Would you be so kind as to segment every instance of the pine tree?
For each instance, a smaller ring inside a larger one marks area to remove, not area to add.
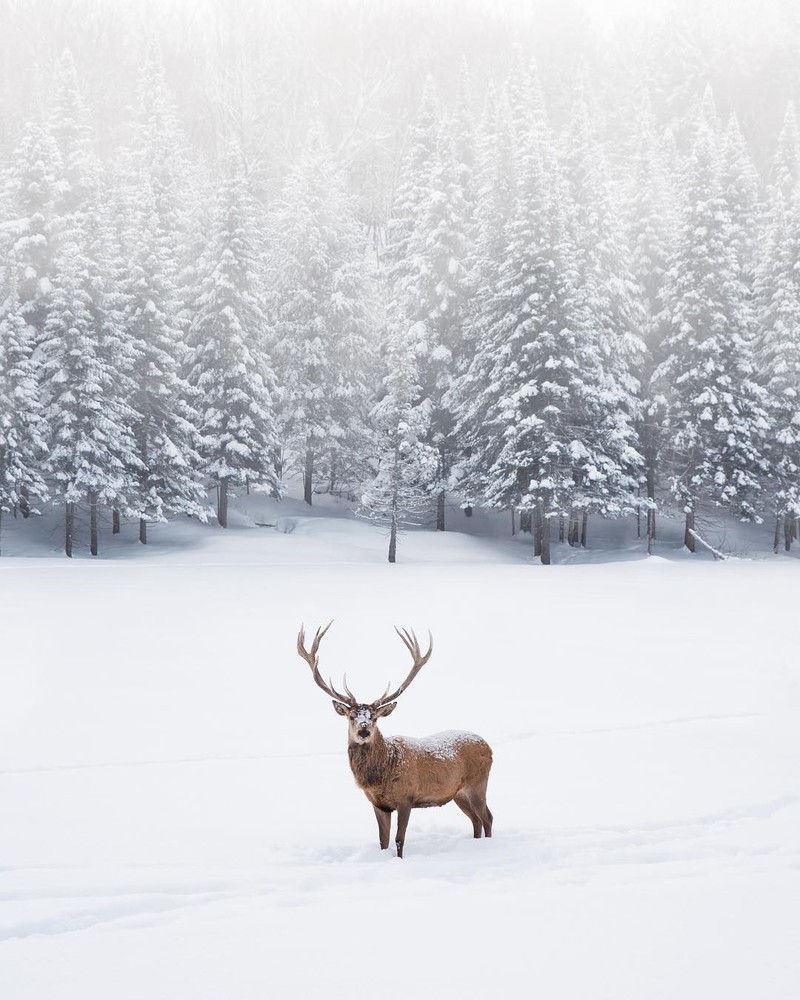
[[[701,120],[684,179],[685,202],[679,238],[667,275],[663,311],[665,357],[655,373],[655,381],[663,397],[672,491],[686,511],[686,546],[694,552],[694,516],[701,499],[732,508],[745,518],[755,518],[764,464],[761,438],[767,426],[762,394],[754,380],[748,325],[747,294],[740,277],[739,263],[731,235],[731,223],[722,188],[717,139],[706,121]]]
[[[470,287],[475,291],[470,309],[475,315],[481,311],[481,297],[494,291],[508,236],[507,229],[516,198],[516,170],[512,122],[507,101],[496,101],[490,88],[478,134],[477,147],[475,225],[474,246],[468,258]],[[465,331],[468,337],[472,333],[471,354],[475,349],[476,330],[474,323],[470,323]]]
[[[113,268],[118,286],[124,288],[121,319],[130,360],[119,371],[130,383],[130,397],[135,414],[133,428],[138,466],[128,510],[139,516],[139,541],[147,543],[147,521],[165,521],[168,513],[183,513],[206,520],[203,485],[200,481],[199,437],[196,428],[198,414],[190,401],[191,391],[180,373],[177,293],[173,283],[175,273],[174,248],[169,232],[164,229],[147,175],[143,176],[135,193],[135,202],[126,213],[134,222],[126,234],[131,267],[124,277],[119,266]]]
[[[438,463],[436,451],[425,443],[427,418],[425,408],[418,405],[421,389],[417,352],[426,335],[423,325],[419,323],[392,338],[387,353],[387,373],[384,379],[384,395],[374,409],[373,416],[377,438],[378,469],[374,479],[363,492],[359,514],[368,519],[387,525],[389,530],[388,562],[396,563],[398,536],[403,527],[417,521],[428,505],[427,485],[434,474]]]
[[[46,433],[32,355],[31,329],[25,320],[16,284],[15,269],[12,264],[5,299],[0,310],[0,519],[3,512],[21,508],[30,513],[30,498],[33,494],[43,499],[47,498],[47,488],[40,472],[46,451]]]
[[[643,313],[643,332],[644,348],[640,377],[643,407],[641,412],[639,433],[644,461],[645,488],[647,497],[647,529],[648,551],[652,550],[656,525],[656,487],[660,477],[660,411],[652,387],[653,372],[662,359],[660,338],[663,328],[658,319],[662,306],[663,287],[668,264],[675,242],[676,212],[676,197],[671,181],[668,152],[657,132],[649,99],[646,95],[640,110],[638,133],[631,174],[631,186],[627,207],[628,228],[631,247],[631,270],[638,287]]]
[[[92,530],[91,549],[93,555],[97,554],[97,504],[117,506],[126,495],[129,487],[129,470],[137,465],[131,427],[133,414],[127,401],[120,395],[113,355],[103,334],[103,290],[92,276],[93,265],[84,252],[89,240],[84,236],[80,244],[71,240],[63,241],[56,258],[56,277],[41,349],[41,366],[46,395],[45,416],[51,434],[47,470],[53,481],[53,488],[65,505],[65,553],[72,557],[74,536],[75,505],[85,498],[88,503]]]
[[[776,516],[776,533],[775,546],[777,552],[780,521],[785,520],[785,548],[789,550],[794,534],[794,519],[800,515],[800,209],[796,197],[786,204],[780,190],[775,188],[769,214],[769,224],[756,279],[757,334],[755,347],[759,379],[766,392],[769,415],[769,427],[765,449],[770,475],[767,485]]]
[[[469,495],[478,497],[490,507],[533,510],[542,529],[536,532],[537,555],[545,541],[545,560],[549,559],[547,523],[554,512],[570,508],[574,488],[570,450],[572,415],[576,406],[579,341],[570,322],[572,312],[565,280],[570,264],[562,255],[566,248],[558,244],[555,178],[546,176],[542,158],[529,140],[526,157],[520,159],[519,192],[495,287],[484,294],[477,324],[481,334],[472,366],[458,388],[459,432],[469,455],[459,468],[459,476]]]
[[[413,143],[403,166],[403,180],[393,222],[388,230],[403,237],[387,246],[390,321],[398,331],[422,322],[426,335],[420,360],[422,392],[431,410],[429,441],[439,454],[439,469],[429,488],[437,497],[436,529],[445,529],[445,493],[456,443],[453,438],[454,416],[447,403],[449,390],[469,351],[465,329],[467,324],[470,281],[468,269],[469,217],[460,181],[460,171],[453,154],[448,130],[436,122],[432,92],[426,88],[417,131],[418,140]],[[422,163],[419,153],[424,145],[433,155]]]
[[[745,284],[747,292],[751,292],[756,260],[756,249],[760,219],[762,212],[759,200],[759,179],[736,116],[732,113],[722,139],[720,173],[720,183],[729,219],[729,236],[736,254],[740,280]]]
[[[326,471],[331,482],[341,479],[367,445],[366,413],[374,367],[374,351],[368,334],[374,322],[374,306],[365,254],[365,236],[356,219],[353,205],[319,126],[313,125],[301,158],[287,181],[283,199],[277,214],[272,305],[281,375],[281,420],[283,440],[303,464],[304,500],[311,505],[316,480]]]
[[[642,464],[637,433],[641,410],[637,372],[641,371],[644,347],[640,332],[645,320],[639,290],[632,273],[627,239],[621,223],[621,213],[584,93],[579,85],[574,101],[565,150],[565,172],[571,197],[574,238],[578,254],[585,348],[588,355],[597,352],[603,363],[586,382],[593,384],[595,390],[582,417],[586,449],[594,457],[579,474],[581,487],[575,501],[585,511],[592,509],[606,516],[616,516],[635,507],[637,488]]]
[[[187,271],[191,272],[195,251],[199,251],[191,231],[193,205],[199,199],[193,188],[197,180],[196,173],[171,95],[165,80],[161,54],[155,41],[151,40],[147,50],[145,62],[137,87],[137,97],[128,167],[131,183],[135,186],[144,177],[149,185],[154,211],[150,224],[156,226],[156,236],[163,249],[162,267],[170,267],[169,272],[162,272],[166,283],[187,299],[192,280]],[[183,310],[176,318],[181,329],[185,329],[189,322]]]
[[[484,296],[477,321],[481,334],[475,358],[458,391],[459,431],[469,451],[459,470],[466,488],[490,506],[518,508],[534,519],[534,553],[550,563],[550,522],[602,498],[610,514],[617,497],[631,489],[616,461],[618,447],[612,436],[628,430],[616,426],[613,414],[600,412],[597,399],[616,399],[614,387],[610,386],[598,338],[592,335],[580,267],[581,257],[573,236],[568,191],[553,159],[548,157],[534,134],[530,134],[519,160],[518,197],[494,292]]]
[[[273,493],[278,491],[276,467],[277,437],[275,410],[276,381],[269,352],[269,334],[263,299],[263,281],[260,269],[261,248],[258,207],[251,195],[240,152],[232,144],[227,156],[226,175],[219,189],[212,232],[200,263],[195,315],[189,331],[190,360],[188,369],[189,383],[197,390],[204,470],[218,491],[217,514],[220,527],[227,527],[230,486],[254,484]]]
[[[60,153],[62,167],[57,186],[56,214],[58,218],[58,238],[64,242],[79,240],[87,224],[86,217],[94,204],[100,171],[93,147],[94,137],[90,114],[81,93],[72,54],[66,50],[57,64],[49,127]]]
[[[13,158],[13,166],[7,178],[5,202],[11,220],[3,227],[10,241],[8,266],[13,270],[20,311],[30,329],[33,343],[37,341],[44,327],[53,277],[53,261],[55,233],[58,227],[55,218],[59,179],[62,171],[61,158],[55,141],[48,131],[37,123],[29,123]]]
[[[465,203],[467,215],[466,226],[469,233],[473,232],[476,203],[476,191],[475,187],[477,160],[476,135],[473,106],[472,85],[467,63],[465,59],[461,66],[459,78],[459,89],[456,109],[451,124],[453,158],[456,165],[458,183]]]
[[[792,198],[800,176],[800,129],[798,125],[795,102],[791,100],[787,106],[782,127],[771,166],[769,180],[772,197],[781,196],[787,204]]]
[[[9,346],[9,364],[21,364],[20,375],[27,387],[28,374],[36,381],[36,367],[27,372],[28,365],[21,362],[24,355],[30,357],[42,339],[49,308],[54,272],[53,256],[57,226],[55,214],[61,163],[56,143],[46,129],[36,123],[28,123],[6,178],[4,199],[8,222],[2,227],[4,266],[8,294],[0,312],[0,322],[4,322],[13,346]],[[41,491],[41,477],[37,474],[35,482],[30,475],[20,478],[14,504],[26,518],[31,511],[29,490]],[[23,389],[18,389],[33,404],[32,389]],[[37,434],[32,424],[31,451]],[[16,417],[11,421],[18,426]]]
[[[410,240],[415,229],[428,188],[430,175],[436,160],[438,146],[439,116],[436,88],[433,78],[429,76],[425,82],[422,99],[416,118],[409,132],[408,144],[403,159],[402,170],[394,196],[391,215],[387,225],[386,246],[383,260],[390,286],[401,286],[413,272],[409,270],[413,264]]]

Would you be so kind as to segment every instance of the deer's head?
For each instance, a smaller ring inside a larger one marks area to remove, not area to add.
[[[432,654],[433,642],[429,632],[429,650],[423,655],[413,630],[394,628],[412,656],[414,662],[410,672],[402,684],[390,694],[389,686],[381,697],[370,703],[360,703],[349,689],[344,678],[344,694],[337,692],[330,681],[326,684],[319,673],[318,660],[318,651],[320,643],[332,623],[325,626],[317,630],[309,651],[305,647],[305,634],[302,626],[297,639],[297,653],[310,665],[314,682],[332,698],[335,711],[348,719],[349,740],[351,744],[364,745],[374,741],[377,720],[390,714],[396,706],[398,697],[408,686]]]

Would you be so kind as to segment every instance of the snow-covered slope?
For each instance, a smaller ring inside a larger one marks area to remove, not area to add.
[[[403,537],[397,566],[386,565],[382,532],[325,509],[323,518],[294,505],[244,498],[229,533],[193,524],[153,530],[146,554],[126,535],[100,560],[58,558],[58,538],[43,534],[28,558],[0,558],[0,592],[5,619],[0,691],[0,995],[11,1000],[198,1000],[339,997],[378,991],[382,997],[530,996],[626,1000],[795,998],[800,980],[800,674],[796,651],[796,566],[793,560],[630,559],[544,568],[531,565],[527,545],[502,538],[416,532]],[[481,733],[495,748],[488,800],[495,817],[494,839],[473,841],[468,820],[452,805],[412,813],[403,861],[379,850],[373,811],[351,779],[345,751],[345,727],[294,651],[297,628],[336,619],[321,648],[321,669],[369,700],[408,671],[408,655],[391,628],[395,622],[435,634],[434,655],[381,728],[412,736],[458,727]]]

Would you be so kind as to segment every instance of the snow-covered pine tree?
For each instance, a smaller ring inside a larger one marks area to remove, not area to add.
[[[17,285],[16,267],[12,261],[6,276],[3,302],[0,311],[0,519],[5,512],[21,508],[30,513],[30,496],[47,497],[47,488],[40,471],[46,452],[46,434],[32,354],[31,329],[24,316]]]
[[[179,307],[175,285],[175,247],[169,230],[164,228],[148,175],[142,175],[124,217],[132,221],[124,236],[131,267],[126,275],[118,265],[113,269],[118,289],[124,288],[121,317],[129,359],[121,373],[130,383],[130,398],[134,410],[133,429],[138,463],[127,510],[139,517],[139,541],[147,543],[147,522],[165,520],[168,513],[185,513],[206,521],[205,489],[200,479],[198,413],[190,401],[191,390],[180,372],[179,343],[176,315]]]
[[[428,485],[438,466],[437,451],[424,441],[428,434],[426,408],[418,406],[421,392],[420,373],[417,357],[420,346],[424,344],[427,334],[423,324],[417,323],[408,330],[396,331],[390,339],[386,356],[387,373],[384,379],[384,394],[373,410],[378,461],[377,474],[363,492],[359,514],[367,519],[387,525],[389,532],[388,562],[396,563],[398,536],[404,526],[419,520],[429,504]]]
[[[800,491],[797,484],[800,467],[800,398],[797,387],[798,362],[800,357],[800,211],[797,200],[800,175],[800,136],[794,101],[789,101],[770,169],[768,191],[754,285],[756,318],[755,353],[759,380],[766,390],[770,425],[765,443],[770,475],[766,483],[766,490],[776,515],[775,550],[779,547],[781,526],[784,534],[784,547],[788,550],[797,534],[797,520],[800,513]]]
[[[763,393],[754,380],[747,291],[741,280],[738,257],[731,236],[731,218],[722,188],[718,139],[704,116],[700,121],[683,180],[685,199],[678,241],[666,276],[662,320],[664,327],[664,358],[653,378],[664,404],[665,450],[672,491],[686,513],[685,544],[693,552],[695,547],[694,520],[698,502],[705,500],[734,509],[744,518],[756,518],[765,464],[762,441],[767,424]]]
[[[606,516],[617,516],[635,508],[642,465],[637,430],[641,411],[639,373],[645,349],[641,335],[644,318],[639,289],[630,268],[630,253],[619,206],[581,81],[577,86],[565,142],[564,165],[571,198],[574,239],[578,254],[584,343],[587,356],[597,355],[601,360],[598,368],[587,374],[586,383],[594,389],[585,396],[585,410],[580,416],[586,454],[576,464],[576,505],[584,518],[583,540],[587,511],[594,510]]]
[[[459,166],[454,158],[449,128],[437,123],[430,90],[426,89],[417,132],[427,143],[434,141],[432,158],[420,164],[421,141],[413,141],[403,166],[403,177],[395,222],[390,224],[387,248],[390,322],[399,330],[422,323],[426,332],[420,357],[422,392],[430,407],[429,443],[439,454],[439,471],[430,486],[437,499],[436,529],[445,530],[445,491],[456,446],[453,436],[454,417],[447,403],[448,394],[469,350],[465,334],[470,294],[468,263],[470,232],[469,215],[461,187]],[[403,238],[392,243],[392,234],[398,234]],[[408,210],[414,204],[413,216]]]
[[[525,58],[519,45],[515,45],[512,53],[509,71],[503,86],[503,95],[508,105],[515,141],[515,146],[519,152],[533,130],[534,117],[539,110],[537,98],[541,96],[537,81],[534,89],[534,78],[525,62]]]
[[[156,224],[156,238],[162,246],[162,267],[169,267],[169,272],[162,272],[165,281],[184,302],[174,322],[185,332],[191,319],[191,288],[196,279],[191,272],[201,249],[193,231],[193,212],[202,198],[193,189],[199,188],[198,171],[189,151],[172,96],[166,83],[160,50],[155,39],[151,39],[146,52],[145,63],[138,81],[132,140],[128,158],[129,181],[134,187],[145,177],[150,190],[155,213],[148,225]]]
[[[476,140],[477,155],[474,186],[476,190],[475,221],[475,234],[472,248],[468,257],[470,286],[474,291],[470,309],[476,314],[480,311],[482,298],[494,291],[508,236],[507,228],[514,206],[516,194],[516,171],[513,132],[510,109],[505,99],[498,102],[490,86]],[[477,332],[471,322],[465,332],[475,341]]]
[[[61,171],[58,178],[56,208],[58,238],[63,241],[78,241],[85,231],[87,215],[93,208],[99,177],[99,168],[93,147],[94,136],[90,113],[82,96],[72,55],[67,49],[58,61],[55,76],[49,127],[59,149],[61,160]]]
[[[204,471],[218,491],[217,516],[220,527],[227,527],[231,486],[252,484],[275,494],[279,488],[276,467],[278,444],[275,410],[276,382],[270,350],[270,337],[264,303],[263,276],[261,268],[263,227],[260,208],[251,195],[241,153],[233,142],[227,152],[224,177],[219,188],[212,231],[204,253],[198,265],[199,281],[195,297],[195,312],[189,332],[188,380],[197,392]]]
[[[481,322],[489,310],[488,301],[495,293],[508,239],[508,228],[515,204],[517,180],[517,166],[515,160],[514,129],[508,100],[505,94],[499,101],[491,84],[488,89],[482,116],[476,134],[476,163],[472,185],[475,192],[474,225],[466,259],[470,300],[465,305],[465,321],[463,327],[464,363],[448,393],[448,405],[453,408],[456,421],[465,428],[460,410],[466,395],[461,384],[469,384],[469,371],[486,334]],[[458,440],[458,453],[454,458],[454,474],[460,491],[470,490],[471,477],[462,475],[460,456],[468,446],[464,440]],[[464,502],[469,505],[476,502],[477,494],[464,494]]]
[[[648,550],[652,550],[656,526],[656,487],[659,480],[660,418],[651,383],[653,372],[662,359],[660,337],[663,328],[657,319],[662,307],[661,299],[664,280],[669,260],[674,248],[676,220],[676,198],[663,139],[657,131],[649,96],[645,95],[640,108],[636,143],[634,151],[626,211],[631,252],[631,270],[639,289],[639,299],[643,308],[643,337],[645,348],[639,373],[643,404],[640,416],[639,435],[644,463]]]
[[[477,320],[481,334],[473,363],[458,389],[459,433],[468,453],[458,470],[465,489],[491,507],[519,509],[534,517],[534,553],[550,563],[550,523],[571,510],[589,473],[597,479],[608,475],[606,456],[595,448],[595,400],[602,386],[604,360],[597,348],[597,339],[586,336],[586,311],[579,270],[580,259],[569,222],[568,193],[555,160],[548,156],[535,135],[530,133],[518,159],[518,195],[494,290],[483,295]]]
[[[456,163],[457,177],[466,209],[466,228],[471,238],[474,232],[476,201],[477,197],[475,187],[477,158],[475,121],[471,79],[467,62],[463,60],[460,71],[458,98],[451,125],[453,157]]]
[[[769,190],[773,200],[778,195],[782,197],[786,203],[792,198],[800,176],[800,129],[798,125],[795,101],[789,101],[770,168],[769,179]]]
[[[55,279],[41,348],[41,367],[45,398],[45,418],[50,432],[49,453],[46,467],[54,492],[65,505],[65,553],[72,557],[76,505],[85,499],[89,506],[92,554],[97,555],[97,511],[99,503],[117,507],[128,495],[130,469],[137,465],[131,425],[133,413],[118,379],[116,345],[104,335],[104,291],[94,264],[85,252],[90,243],[88,232],[77,242],[70,238],[62,239],[55,261]],[[74,223],[70,233],[78,232]]]
[[[413,278],[413,262],[410,241],[416,227],[429,186],[430,175],[434,165],[438,148],[439,116],[436,86],[432,77],[428,76],[425,81],[420,107],[410,130],[397,187],[394,193],[391,215],[387,223],[386,244],[382,261],[387,275],[390,288],[401,286]]]
[[[760,181],[736,116],[732,112],[722,138],[720,173],[720,183],[729,219],[729,234],[737,256],[740,280],[744,283],[748,298],[751,296],[753,279],[756,262],[756,249],[762,212],[759,196]]]
[[[756,366],[761,384],[766,391],[769,416],[769,429],[766,435],[765,450],[770,474],[765,486],[776,515],[775,550],[779,547],[780,528],[783,523],[784,546],[788,551],[796,532],[796,520],[800,514],[800,207],[796,196],[787,202],[777,185],[773,190],[768,216],[768,224],[756,277],[757,334],[755,344]]]
[[[280,419],[283,442],[302,463],[305,501],[311,505],[316,481],[325,474],[330,482],[360,479],[360,471],[353,475],[368,446],[367,410],[376,366],[370,332],[374,324],[374,297],[366,251],[366,234],[356,218],[353,201],[346,192],[343,177],[319,125],[313,124],[298,163],[288,178],[275,221],[276,240],[272,255],[273,280],[271,316],[276,328],[276,354],[280,367]]]
[[[44,326],[53,274],[53,260],[56,223],[55,216],[59,180],[62,170],[61,159],[56,142],[46,128],[33,121],[26,126],[20,143],[13,156],[13,164],[7,176],[5,198],[5,206],[9,220],[2,227],[8,239],[10,255],[7,266],[13,271],[20,312],[29,328],[33,346],[38,341]]]
[[[45,128],[34,122],[27,125],[6,177],[4,192],[5,222],[1,228],[6,296],[0,311],[0,320],[7,322],[8,335],[16,345],[11,347],[11,357],[22,357],[21,351],[31,355],[41,340],[48,311],[54,273],[55,213],[58,179],[61,172],[61,160],[56,143]],[[29,487],[33,484],[26,479],[20,481],[15,503],[24,517],[30,513]],[[29,373],[37,380],[35,367]]]

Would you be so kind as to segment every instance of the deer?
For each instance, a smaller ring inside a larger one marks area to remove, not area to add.
[[[493,818],[486,801],[487,784],[492,762],[492,749],[485,740],[470,732],[451,730],[421,739],[382,735],[376,723],[393,712],[400,697],[431,657],[434,640],[430,632],[428,650],[423,654],[413,629],[394,628],[413,658],[413,666],[404,681],[390,694],[390,684],[382,696],[369,703],[359,702],[349,689],[345,674],[342,694],[320,676],[318,655],[319,645],[333,622],[326,625],[317,629],[310,648],[306,649],[305,631],[302,625],[297,638],[297,652],[311,669],[313,680],[332,700],[335,711],[348,720],[348,758],[355,781],[372,805],[377,821],[381,851],[389,848],[392,813],[397,812],[395,844],[398,858],[402,858],[407,827],[412,809],[439,806],[453,801],[472,822],[474,838],[491,837]]]

